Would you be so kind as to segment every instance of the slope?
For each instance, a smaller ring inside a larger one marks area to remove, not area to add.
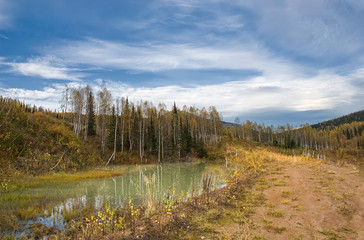
[[[356,112],[337,118],[319,123],[311,125],[311,127],[319,130],[323,130],[328,127],[332,128],[343,124],[355,122],[355,121],[358,122],[364,121],[364,110],[363,110]]]

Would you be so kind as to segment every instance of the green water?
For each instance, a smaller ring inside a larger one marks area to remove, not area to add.
[[[106,201],[113,207],[122,207],[132,199],[135,205],[142,204],[149,200],[156,201],[161,201],[166,198],[183,199],[200,194],[203,183],[203,178],[207,176],[212,180],[211,188],[219,188],[224,186],[224,181],[228,174],[241,166],[232,164],[226,165],[223,163],[219,164],[199,163],[172,163],[168,164],[138,165],[127,165],[112,168],[122,169],[126,172],[123,176],[107,179],[99,179],[85,180],[69,183],[63,185],[51,186],[29,189],[23,192],[24,195],[35,195],[49,197],[52,201],[51,206],[45,210],[45,217],[39,217],[36,222],[41,222],[49,226],[57,226],[63,229],[64,225],[63,213],[74,208],[79,208],[91,206],[97,210],[101,208]]]

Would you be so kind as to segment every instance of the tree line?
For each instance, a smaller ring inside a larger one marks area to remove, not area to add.
[[[317,150],[347,148],[364,149],[364,122],[354,122],[343,124],[336,126],[327,127],[324,129],[317,129],[307,125],[298,128],[294,128],[288,124],[285,126],[280,126],[276,127],[272,126],[266,126],[263,124],[254,123],[249,120],[240,125],[237,120],[235,125],[225,130],[228,136],[246,140],[251,140],[259,142],[268,142],[273,143],[277,146],[290,149],[293,148],[300,147]]]
[[[155,158],[159,162],[167,160],[182,159],[193,155],[199,157],[207,157],[206,145],[219,143],[221,136],[221,132],[222,126],[220,116],[215,107],[204,108],[200,109],[193,107],[184,106],[180,110],[175,103],[170,111],[163,102],[154,107],[153,103],[146,101],[131,102],[127,97],[118,97],[114,98],[104,84],[95,96],[90,86],[82,87],[71,89],[66,85],[60,101],[62,113],[57,116],[73,123],[73,129],[78,138],[83,138],[86,142],[89,137],[97,136],[100,140],[100,146],[101,154],[108,162],[123,154],[137,154],[141,163],[149,158]]]

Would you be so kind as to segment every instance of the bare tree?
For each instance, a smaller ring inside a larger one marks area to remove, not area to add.
[[[69,100],[70,96],[70,90],[67,84],[65,84],[65,86],[63,87],[65,87],[63,91],[61,100],[60,100],[62,112],[63,112],[63,120],[65,117],[65,115],[68,109]]]
[[[98,121],[101,140],[101,150],[103,155],[105,154],[106,140],[107,136],[107,132],[108,116],[111,113],[112,96],[109,90],[104,86],[103,86],[101,90],[98,93],[98,115],[99,121]]]
[[[76,134],[78,138],[80,134],[82,129],[82,115],[84,104],[84,92],[82,88],[80,87],[76,89],[74,89],[72,90],[71,95],[71,102],[72,106],[73,118],[74,131]]]

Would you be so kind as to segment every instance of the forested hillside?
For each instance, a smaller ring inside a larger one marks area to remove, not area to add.
[[[352,149],[364,149],[364,122],[353,122],[349,124],[341,124],[341,125],[323,130],[319,130],[307,125],[299,128],[294,129],[290,125],[274,127],[275,126],[266,126],[263,124],[254,123],[247,120],[245,123],[226,129],[226,134],[231,137],[235,137],[239,139],[250,140],[267,143],[268,142],[273,143],[277,146],[289,149],[300,147],[317,150],[328,149],[337,149],[341,148]]]
[[[18,170],[25,173],[32,173],[37,174],[46,172],[52,169],[61,170],[66,170],[79,169],[98,164],[100,159],[94,150],[90,148],[79,139],[75,135],[70,124],[65,121],[55,118],[53,113],[44,111],[42,108],[31,107],[20,102],[9,98],[0,97],[0,171],[9,171]]]
[[[355,112],[341,117],[326,121],[312,125],[311,124],[312,128],[314,128],[319,130],[323,130],[329,127],[329,128],[333,128],[338,126],[344,124],[355,122],[359,122],[364,121],[364,110],[356,112]]]
[[[203,158],[208,156],[208,150],[214,151],[223,136],[245,140],[251,140],[264,143],[271,143],[282,148],[291,149],[299,147],[313,150],[334,149],[364,149],[364,122],[354,122],[337,125],[342,122],[350,121],[361,118],[364,112],[357,112],[338,119],[318,124],[320,126],[330,125],[330,128],[306,126],[294,129],[289,125],[276,127],[259,124],[248,121],[242,124],[228,124],[221,121],[219,114],[214,107],[200,109],[185,106],[180,110],[175,103],[170,111],[162,102],[156,107],[151,102],[141,101],[134,103],[123,97],[114,98],[106,87],[102,87],[95,97],[91,88],[87,86],[74,89],[65,87],[61,104],[62,112],[58,113],[27,105],[21,102],[7,98],[0,97],[0,166],[3,171],[17,170],[37,174],[53,170],[57,171],[82,169],[98,165],[102,166],[110,164],[176,161],[193,157]]]
[[[207,156],[206,147],[216,145],[220,140],[222,126],[218,111],[213,107],[199,109],[185,106],[180,110],[175,104],[170,111],[161,102],[156,108],[151,102],[141,101],[137,103],[129,102],[128,98],[113,98],[110,92],[104,87],[95,96],[89,86],[81,88],[73,89],[66,87],[61,101],[62,113],[58,113],[27,105],[19,101],[8,98],[0,97],[0,162],[2,171],[17,170],[37,174],[53,170],[57,171],[64,170],[81,169],[98,165],[102,166],[110,164],[127,163],[138,163],[172,161],[189,158],[194,156],[202,158]]]

